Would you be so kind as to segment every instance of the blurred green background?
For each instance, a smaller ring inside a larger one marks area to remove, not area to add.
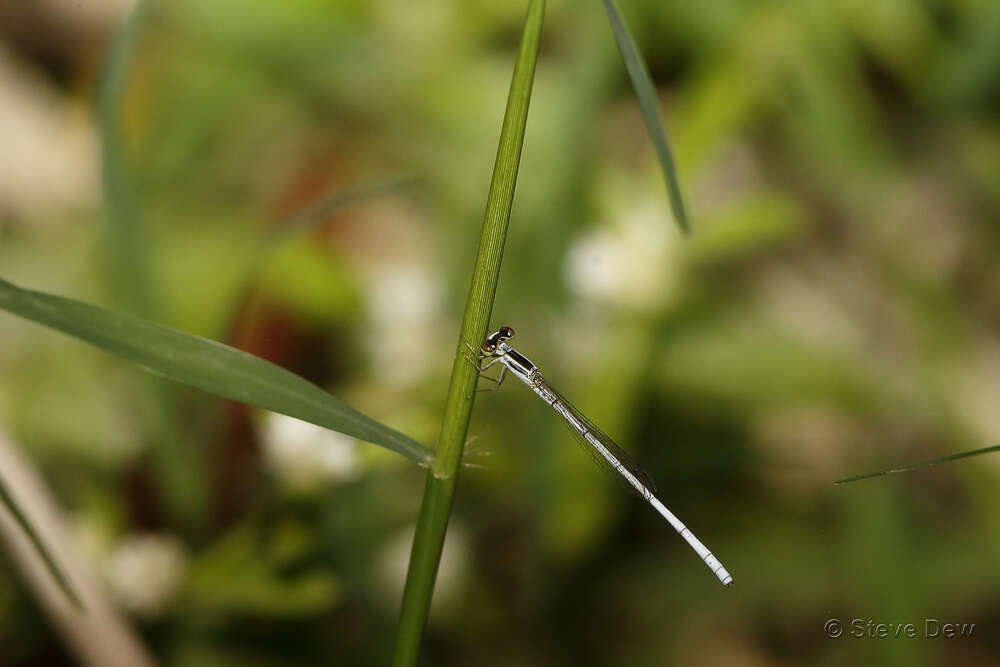
[[[1000,4],[994,0],[620,1],[659,89],[695,233],[685,240],[672,222],[660,173],[600,2],[550,1],[494,321],[516,328],[515,345],[539,364],[549,380],[632,453],[658,484],[662,498],[731,570],[736,584],[726,591],[656,513],[595,467],[550,410],[521,385],[479,396],[423,651],[424,665],[1000,665],[1000,538],[996,454],[835,488],[837,478],[997,443],[1000,427],[1000,244]],[[526,2],[378,0],[154,1],[137,34],[120,120],[127,163],[102,197],[101,134],[93,112],[102,62],[130,3],[2,0],[0,4],[0,276],[24,286],[132,312],[248,350],[302,374],[356,407],[430,445],[434,445]],[[386,665],[425,471],[377,447],[164,382],[55,332],[0,312],[0,424],[40,471],[65,510],[76,543],[159,663],[182,666]],[[73,665],[73,658],[9,560],[0,563],[0,665]],[[976,623],[972,639],[851,638],[853,619],[876,623]],[[383,194],[340,209],[309,230],[277,237],[281,222],[326,195],[361,186],[383,188]],[[828,639],[823,624],[835,617],[846,635]]]

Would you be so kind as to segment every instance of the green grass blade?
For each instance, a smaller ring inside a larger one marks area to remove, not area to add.
[[[66,575],[56,562],[51,552],[10,493],[4,480],[0,477],[0,501],[10,512],[16,522],[24,532],[35,550],[44,563],[50,574],[74,606],[81,611],[84,609],[81,599],[74,589]]]
[[[466,343],[476,349],[485,336],[492,311],[520,160],[545,9],[545,0],[532,0],[529,5],[521,42],[508,96],[478,250],[450,381],[437,456],[428,476],[410,558],[392,667],[413,667],[417,663],[421,640],[430,604],[473,404],[478,371],[467,358]]]
[[[614,0],[603,0],[606,12],[620,53],[636,94],[647,131],[653,143],[664,177],[673,214],[678,225],[685,234],[691,233],[674,161],[663,125],[656,91],[650,74],[631,34]]]
[[[207,392],[310,422],[391,449],[421,464],[429,464],[433,457],[432,452],[414,440],[374,420],[330,395],[314,384],[272,363],[220,343],[188,334],[130,315],[107,310],[77,301],[20,288],[0,279],[0,308],[74,336],[164,377],[196,387]]]
[[[959,459],[993,452],[1000,451],[1000,445],[983,448],[925,460],[908,466],[898,467],[871,473],[864,474],[835,481],[834,484],[842,484],[880,476],[910,471],[921,468]]]

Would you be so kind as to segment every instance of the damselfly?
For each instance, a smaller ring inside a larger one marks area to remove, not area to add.
[[[530,360],[506,343],[514,334],[513,328],[503,326],[483,341],[477,367],[482,371],[500,362],[501,368],[497,378],[483,378],[495,382],[499,389],[508,371],[520,379],[537,395],[559,413],[571,429],[576,439],[592,456],[599,465],[627,481],[655,510],[661,514],[688,543],[724,585],[731,586],[733,579],[721,563],[687,527],[655,496],[655,487],[652,482],[631,460],[628,455],[546,382],[539,370]]]

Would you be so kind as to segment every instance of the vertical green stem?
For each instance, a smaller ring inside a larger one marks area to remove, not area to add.
[[[545,0],[531,0],[509,94],[484,219],[483,228],[452,372],[436,460],[429,470],[410,560],[393,663],[393,667],[409,667],[416,664],[430,603],[473,404],[478,371],[470,361],[467,344],[475,350],[486,334],[495,295],[522,147],[545,7]]]

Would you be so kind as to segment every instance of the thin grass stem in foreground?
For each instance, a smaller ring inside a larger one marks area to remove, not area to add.
[[[478,370],[468,359],[467,344],[477,349],[487,332],[497,286],[523,142],[545,8],[545,0],[531,0],[509,92],[491,184],[486,206],[482,233],[454,361],[436,458],[428,474],[411,553],[392,665],[396,667],[411,667],[417,664],[421,640],[429,609],[474,399]]]
[[[988,447],[925,460],[907,466],[892,468],[876,472],[868,473],[835,481],[834,484],[842,484],[892,474],[909,471],[963,458],[984,454],[997,451],[1000,451],[1000,445],[997,445]]]

